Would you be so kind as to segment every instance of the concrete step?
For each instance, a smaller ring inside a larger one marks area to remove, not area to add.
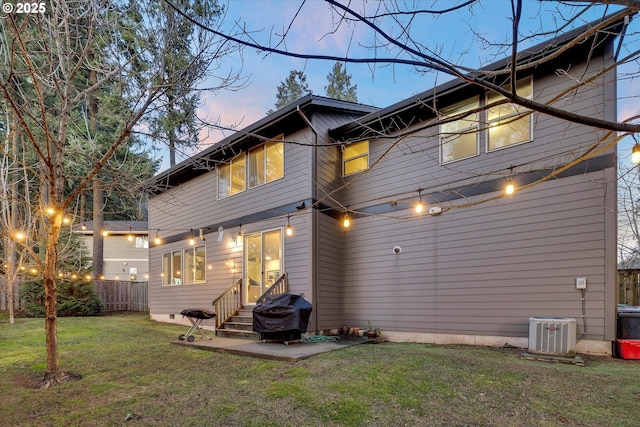
[[[225,327],[226,328],[220,328],[216,330],[216,336],[224,337],[237,338],[252,340],[260,340],[260,334],[247,330],[230,329]]]

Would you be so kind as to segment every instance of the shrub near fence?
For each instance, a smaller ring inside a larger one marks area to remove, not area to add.
[[[94,281],[94,287],[96,292],[100,297],[104,305],[103,311],[108,312],[125,311],[148,312],[148,282],[114,281]]]

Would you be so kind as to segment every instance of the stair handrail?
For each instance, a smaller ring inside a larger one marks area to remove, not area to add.
[[[267,296],[280,294],[288,292],[288,284],[287,273],[285,273],[278,278],[274,284],[269,287],[256,301],[256,305],[259,305],[263,303]]]
[[[212,302],[216,314],[215,321],[215,328],[217,329],[238,312],[241,307],[241,294],[242,278],[240,278],[229,288]]]

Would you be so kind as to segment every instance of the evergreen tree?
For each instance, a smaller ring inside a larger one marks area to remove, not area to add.
[[[303,71],[291,70],[286,80],[282,82],[277,88],[276,99],[275,105],[277,109],[281,108],[312,92],[309,88],[306,81],[306,76]]]
[[[356,91],[357,89],[357,85],[351,85],[351,75],[347,74],[345,65],[344,69],[340,62],[336,62],[333,67],[332,71],[326,76],[329,83],[325,88],[327,97],[352,102],[358,102]]]

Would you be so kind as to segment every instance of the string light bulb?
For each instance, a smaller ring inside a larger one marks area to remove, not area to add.
[[[508,195],[512,195],[515,191],[515,186],[511,178],[509,178],[505,187],[505,194]]]
[[[133,241],[132,227],[130,225],[129,229],[129,233],[127,238],[128,240],[129,241]]]
[[[640,162],[640,143],[635,142],[637,143],[632,148],[631,162],[635,164],[639,164]]]
[[[189,242],[188,240],[190,246],[194,246],[195,244],[195,239],[193,235],[193,230],[191,229],[189,240]]]
[[[241,227],[242,225],[240,223],[238,233],[236,237],[236,246],[238,246],[238,247],[242,245],[242,236]]]
[[[422,213],[424,209],[424,206],[421,197],[421,193],[422,189],[419,189],[418,192],[419,196],[419,200],[415,207],[415,212],[418,214]]]
[[[344,214],[343,219],[343,227],[345,228],[349,228],[350,226],[350,218],[348,212]]]
[[[290,216],[287,216],[287,220],[286,233],[287,236],[292,236],[293,232],[292,228],[290,224]]]
[[[158,245],[161,243],[161,239],[159,235],[159,228],[156,232],[154,240],[154,242],[157,246]]]

